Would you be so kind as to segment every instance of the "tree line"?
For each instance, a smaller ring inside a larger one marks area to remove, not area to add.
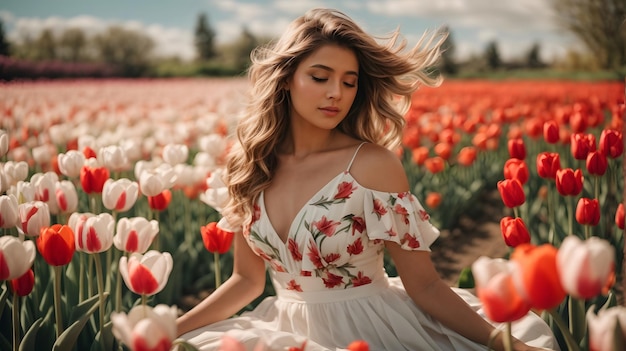
[[[11,71],[21,70],[34,75],[46,76],[46,71],[57,70],[56,76],[86,75],[91,76],[124,76],[128,77],[180,75],[240,75],[248,68],[250,53],[254,48],[268,42],[273,38],[259,37],[244,27],[239,37],[229,43],[218,45],[215,39],[217,34],[210,24],[206,13],[200,13],[197,17],[194,30],[195,59],[191,62],[186,62],[176,57],[156,57],[154,40],[145,33],[113,25],[97,35],[89,35],[79,28],[70,28],[56,33],[49,29],[45,29],[35,37],[24,37],[18,43],[7,40],[2,22],[0,22],[0,78],[11,79]],[[550,0],[550,4],[558,15],[555,19],[562,29],[572,33],[586,47],[586,52],[571,51],[557,62],[542,62],[540,43],[535,43],[520,57],[504,61],[501,57],[497,40],[489,42],[482,53],[460,61],[455,56],[456,46],[453,32],[447,27],[443,28],[448,34],[441,60],[436,68],[448,75],[453,76],[465,71],[480,72],[521,69],[538,69],[550,66],[576,70],[587,69],[622,70],[626,67],[626,0]],[[47,76],[55,77],[54,71]]]

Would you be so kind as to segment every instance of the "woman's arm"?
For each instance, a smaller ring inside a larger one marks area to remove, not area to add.
[[[399,275],[408,294],[418,307],[451,329],[469,339],[484,345],[488,344],[493,331],[494,327],[479,315],[440,278],[431,260],[429,251],[411,251],[402,249],[397,243],[387,242],[386,247],[393,260]],[[504,350],[502,333],[498,333],[496,337],[492,342],[492,347],[497,350]],[[513,350],[519,351],[524,350],[540,350],[526,345],[515,339]]]
[[[217,289],[196,306],[177,319],[177,333],[180,335],[203,326],[229,318],[248,304],[263,292],[265,285],[265,268],[264,261],[252,251],[241,233],[236,233],[234,240],[234,261],[233,274]]]

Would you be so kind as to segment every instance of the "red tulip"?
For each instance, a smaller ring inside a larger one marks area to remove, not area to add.
[[[574,170],[569,168],[558,170],[556,174],[556,187],[559,193],[564,196],[576,196],[580,194],[583,188],[583,177],[581,169]]]
[[[625,226],[625,217],[626,217],[624,209],[624,204],[620,203],[618,206],[615,216],[615,222],[618,227],[619,228],[623,230],[624,230]]]
[[[481,256],[472,264],[471,268],[476,284],[476,289],[477,295],[481,301],[485,314],[490,320],[498,323],[515,321],[525,316],[530,311],[530,305],[519,293],[515,287],[512,272],[512,265],[507,261],[500,258],[492,259],[485,256]]]
[[[553,246],[549,244],[544,244],[539,246],[535,246],[531,244],[521,244],[515,248],[511,256],[511,261],[517,265],[517,274],[515,277],[517,285],[521,290],[523,295],[533,308],[544,310],[553,308],[559,305],[565,297],[566,293],[561,283],[557,265],[557,249]]]
[[[560,135],[559,126],[557,122],[553,120],[549,120],[551,121],[546,121],[543,126],[543,132],[544,140],[548,143],[552,144],[556,144],[560,139]]]
[[[586,160],[588,153],[596,150],[596,142],[594,134],[575,133],[571,135],[571,152],[574,158],[578,160]]]
[[[623,137],[622,133],[618,131],[610,129],[604,129],[601,134],[600,138],[599,145],[600,152],[606,156],[614,159],[618,157],[622,154],[624,150]]]
[[[158,211],[162,211],[166,209],[169,205],[171,201],[172,195],[171,191],[169,189],[165,189],[159,194],[155,196],[148,196],[148,202],[151,209]]]
[[[539,176],[543,178],[550,179],[555,179],[557,170],[561,168],[560,163],[560,156],[558,153],[542,152],[537,155],[537,171]]]
[[[514,208],[522,205],[525,201],[525,194],[520,181],[516,179],[506,179],[498,182],[497,187],[499,191],[504,204],[510,208]]]
[[[593,151],[588,154],[586,161],[586,167],[589,174],[593,175],[600,176],[604,175],[608,166],[608,161],[606,156],[602,153],[598,151]]]
[[[205,247],[209,252],[223,254],[229,251],[232,241],[234,237],[234,233],[229,231],[224,230],[218,227],[216,222],[211,222],[206,225],[201,227],[201,234],[203,242]]]
[[[445,160],[439,156],[435,156],[433,157],[428,158],[424,161],[424,165],[432,174],[436,174],[444,170],[445,166]]]
[[[75,251],[75,244],[74,231],[68,226],[59,224],[55,224],[51,226],[42,228],[39,236],[37,239],[37,246],[38,250],[44,259],[49,265],[56,266],[62,266],[67,264],[71,261]]]
[[[467,146],[462,148],[459,152],[457,156],[457,161],[460,165],[465,166],[469,166],[473,164],[476,159],[477,155],[477,150],[475,147],[471,146]]]
[[[347,348],[350,351],[369,351],[369,346],[367,342],[362,340],[357,340],[350,343]]]
[[[511,247],[515,247],[521,244],[526,243],[530,243],[531,239],[527,228],[525,224],[521,218],[514,218],[508,216],[501,219],[500,224],[501,231],[504,239],[507,246]]]
[[[590,225],[594,226],[598,224],[600,219],[600,211],[598,199],[580,198],[577,205],[576,210],[576,218],[577,222],[583,225]]]
[[[529,178],[529,171],[525,161],[521,159],[515,158],[510,158],[505,162],[504,169],[504,179],[515,179],[519,180],[521,184],[526,184]]]
[[[520,138],[516,138],[512,139],[508,139],[508,149],[510,157],[513,158],[524,160],[526,156],[526,150],[524,142],[524,140]]]
[[[440,193],[436,192],[431,192],[427,194],[425,201],[426,205],[432,209],[434,209],[438,207],[441,203],[442,199],[442,195]]]
[[[429,152],[428,148],[422,146],[412,150],[412,159],[415,164],[420,165],[424,164],[425,160],[428,158]]]
[[[83,154],[85,159],[96,158],[97,158],[97,154],[96,153],[91,147],[87,146],[86,145],[83,149]]]
[[[104,167],[91,167],[86,165],[81,168],[80,177],[80,181],[84,192],[88,194],[97,193],[102,193],[103,188],[106,181],[109,177],[109,170]]]
[[[435,154],[445,160],[449,159],[452,152],[452,146],[450,143],[444,142],[439,142],[441,143],[437,143],[434,147],[434,150]]]
[[[26,273],[19,277],[10,281],[12,290],[16,295],[21,296],[27,296],[32,290],[34,286],[35,282],[34,273],[32,269],[29,269]]]

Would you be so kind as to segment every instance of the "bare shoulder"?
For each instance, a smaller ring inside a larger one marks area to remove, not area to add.
[[[399,157],[391,151],[379,145],[369,143],[363,145],[356,156],[350,171],[359,184],[369,189],[386,192],[403,192],[409,190],[408,182],[405,170]]]

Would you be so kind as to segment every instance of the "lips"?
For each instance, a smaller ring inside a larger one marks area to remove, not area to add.
[[[322,107],[318,109],[323,113],[328,116],[334,116],[338,114],[340,110],[336,107],[329,106],[327,107]]]

